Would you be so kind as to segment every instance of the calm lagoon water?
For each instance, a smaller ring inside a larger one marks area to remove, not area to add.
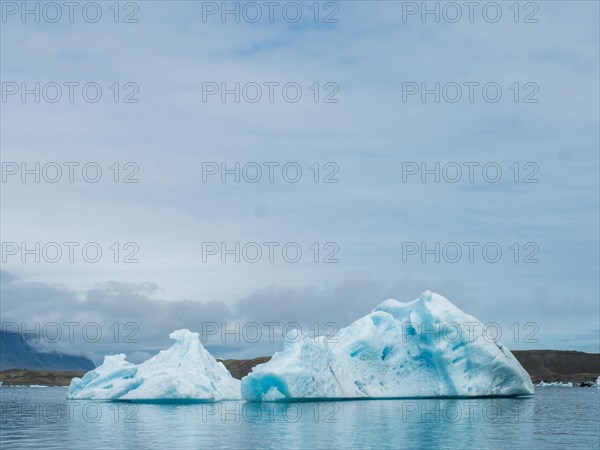
[[[513,399],[468,399],[380,400],[257,404],[240,402],[226,402],[214,404],[139,404],[65,400],[66,388],[21,388],[1,387],[0,392],[1,407],[0,428],[0,449],[45,448],[75,449],[158,448],[196,449],[201,448],[300,448],[305,449],[376,448],[445,448],[468,449],[498,448],[529,449],[597,448],[600,441],[600,388],[538,388],[534,397]]]

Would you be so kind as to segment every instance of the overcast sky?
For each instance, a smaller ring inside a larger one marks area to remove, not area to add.
[[[439,24],[431,14],[421,21],[419,2],[321,2],[317,21],[313,2],[298,2],[303,17],[295,23],[296,6],[276,8],[270,22],[268,6],[258,1],[263,17],[254,24],[255,11],[240,4],[241,18],[220,15],[221,2],[153,1],[121,6],[116,24],[112,2],[101,2],[102,18],[90,24],[96,12],[75,10],[70,24],[67,6],[59,2],[63,16],[54,24],[55,10],[40,10],[40,23],[4,2],[1,36],[2,135],[2,322],[101,322],[105,337],[96,345],[80,341],[59,348],[93,356],[119,351],[152,351],[167,345],[169,331],[183,327],[199,330],[206,323],[266,321],[347,325],[387,298],[410,301],[429,288],[485,322],[500,322],[508,348],[556,348],[600,352],[599,231],[599,27],[597,2],[549,1],[522,3],[517,14],[512,2],[500,2],[502,16],[494,23],[495,10],[474,9],[472,18],[462,2],[462,18],[451,24],[456,11],[441,2]],[[218,357],[269,355],[279,344],[209,340],[207,345]],[[109,339],[108,326],[135,321],[138,344]],[[210,90],[240,84],[240,103]],[[84,261],[82,247],[102,249],[98,263]],[[525,324],[535,322],[537,342],[524,342]],[[248,169],[221,180],[221,164]],[[30,170],[40,163],[40,183],[29,173],[22,182],[23,162]],[[439,164],[439,183],[431,172],[421,181],[422,162],[431,170]],[[239,263],[221,248],[234,249],[236,241],[242,250]],[[439,103],[432,92],[422,99],[420,89],[433,89],[440,82]],[[59,165],[64,171],[55,184],[47,181]],[[23,249],[32,249],[40,242],[40,262]],[[102,88],[102,98],[92,103],[94,85]],[[521,334],[517,340],[509,327],[517,321]],[[55,246],[58,242],[63,255],[53,264]],[[261,179],[252,184],[257,165],[263,170]],[[75,242],[72,263],[65,242]],[[262,90],[261,100],[251,103],[258,85]],[[66,163],[72,163],[74,179],[70,184]],[[92,183],[97,166],[103,170],[98,182]],[[59,85],[63,97],[53,103]],[[96,83],[84,94],[81,86]],[[298,247],[303,255],[293,263]]]

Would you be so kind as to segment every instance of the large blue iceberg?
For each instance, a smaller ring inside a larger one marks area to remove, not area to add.
[[[427,291],[414,301],[403,303],[391,299],[383,302],[373,311],[337,333],[334,338],[304,336],[286,340],[283,350],[275,354],[269,362],[257,366],[242,380],[241,393],[245,401],[274,401],[303,399],[442,397],[516,396],[533,394],[534,389],[529,375],[505,346],[492,338],[493,333],[485,333],[483,324],[473,317],[466,314],[443,296]]]
[[[279,401],[309,399],[447,397],[508,396],[531,395],[534,391],[530,377],[506,347],[486,334],[484,325],[475,318],[464,313],[443,296],[427,291],[414,301],[404,303],[387,299],[371,312],[330,338],[324,337],[312,338],[305,335],[286,339],[283,350],[275,354],[269,362],[256,366],[241,382],[233,378],[223,364],[216,361],[203,347],[198,334],[187,330],[175,330],[170,336],[176,343],[138,366],[127,361],[123,354],[106,357],[101,366],[72,381],[68,391],[68,398],[75,399],[189,401],[214,401],[243,399],[247,401]]]
[[[153,400],[182,401],[215,401],[240,398],[240,381],[233,378],[223,364],[215,360],[202,345],[198,334],[185,329],[172,332],[169,337],[176,341],[169,349],[161,351],[157,355],[138,365],[125,361],[125,354],[106,356],[103,365],[85,374],[82,379],[74,378],[69,387],[67,397],[71,399],[89,399],[142,401]]]

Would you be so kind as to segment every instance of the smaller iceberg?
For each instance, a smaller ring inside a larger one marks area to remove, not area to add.
[[[106,356],[102,365],[87,373],[81,378],[74,378],[69,386],[67,398],[77,399],[147,401],[209,401],[232,400],[240,398],[240,381],[233,378],[223,364],[215,360],[202,345],[198,334],[182,328],[173,332],[168,336],[176,342],[169,349],[161,351],[153,357],[138,365],[126,361],[124,354]]]

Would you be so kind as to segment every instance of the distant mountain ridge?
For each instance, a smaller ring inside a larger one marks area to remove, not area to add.
[[[600,354],[576,351],[556,350],[531,350],[523,351],[516,350],[511,351],[523,367],[530,375],[534,384],[541,381],[550,382],[567,382],[580,383],[591,380],[597,379],[600,375]]]
[[[534,383],[542,381],[550,382],[555,381],[571,382],[578,384],[596,380],[600,374],[600,354],[593,354],[575,351],[541,350],[531,350],[527,351],[513,351],[515,356],[529,373]],[[13,369],[0,372],[0,379],[6,386],[13,385],[30,385],[67,386],[73,377],[82,377],[86,371],[42,371],[20,370]],[[271,357],[260,357],[248,360],[217,360],[224,364],[234,378],[241,379],[251,371],[254,366],[267,362]]]
[[[11,369],[44,370],[49,371],[88,371],[95,368],[94,363],[89,359],[82,356],[75,356],[57,352],[45,353],[39,351],[27,343],[21,334],[17,333],[0,330],[0,371]]]
[[[534,383],[560,381],[579,383],[597,379],[600,375],[600,354],[575,351],[551,350],[516,350],[511,351],[531,377]],[[50,353],[42,353],[27,343],[21,335],[17,333],[0,330],[0,371],[6,371],[10,369],[24,369],[28,371],[67,372],[86,372],[95,368],[94,363],[89,359],[82,356],[74,356],[56,352]],[[270,356],[244,360],[218,360],[224,363],[234,378],[241,379],[251,371],[254,366],[270,361]],[[14,383],[22,382],[26,384],[31,379],[40,379],[40,384],[48,381],[47,376],[55,376],[41,373],[23,375],[16,372],[10,376],[15,378]],[[9,374],[0,375],[6,384],[12,384],[7,378]],[[69,374],[61,374],[60,379],[65,380],[69,379]],[[62,381],[57,380],[50,385],[61,385]]]

